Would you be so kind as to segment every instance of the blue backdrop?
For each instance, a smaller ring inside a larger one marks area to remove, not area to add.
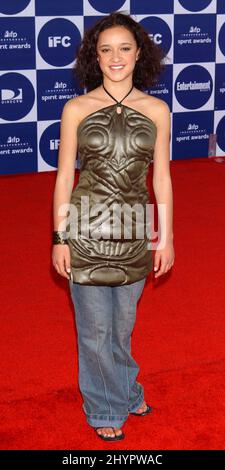
[[[171,112],[172,132],[171,137],[171,160],[208,156],[209,133],[217,133],[217,155],[225,155],[225,0],[107,0],[35,0],[0,0],[0,170],[0,174],[13,174],[56,170],[59,142],[59,130],[62,107],[67,100],[84,92],[73,79],[72,70],[75,59],[75,49],[81,40],[84,30],[99,18],[115,10],[130,13],[134,19],[142,24],[157,44],[161,44],[167,55],[167,66],[156,87],[145,91],[166,101],[169,105]]]

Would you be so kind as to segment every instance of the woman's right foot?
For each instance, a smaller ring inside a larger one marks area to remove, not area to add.
[[[110,427],[101,427],[103,428],[98,428],[96,431],[99,435],[103,435],[105,437],[111,437],[120,436],[122,434],[122,430],[120,428]]]

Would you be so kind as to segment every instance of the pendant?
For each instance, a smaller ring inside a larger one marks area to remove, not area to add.
[[[121,105],[117,106],[116,110],[118,114],[121,114],[122,110],[121,106],[119,106]]]

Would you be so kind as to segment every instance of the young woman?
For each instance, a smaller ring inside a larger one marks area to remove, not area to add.
[[[168,105],[162,100],[147,94],[142,89],[153,85],[164,68],[162,52],[149,37],[145,30],[127,14],[114,12],[95,23],[85,34],[78,51],[75,69],[81,85],[86,88],[86,93],[69,100],[64,107],[61,119],[60,142],[57,177],[54,194],[54,224],[52,262],[58,273],[69,280],[70,291],[74,306],[78,337],[79,385],[84,400],[83,407],[88,422],[103,440],[117,440],[125,437],[121,427],[131,413],[141,417],[153,410],[144,400],[144,387],[135,380],[140,369],[131,354],[131,334],[134,327],[137,303],[142,293],[147,276],[154,268],[156,277],[166,273],[174,263],[172,216],[172,188],[169,165],[170,113]],[[164,243],[156,249],[153,264],[152,251],[149,247],[149,234],[145,232],[148,225],[143,210],[149,201],[149,194],[145,183],[150,162],[154,163],[153,185],[157,203],[166,207],[163,217],[159,211],[159,226],[164,235]],[[74,172],[77,149],[79,150],[81,163],[79,180],[74,190]],[[144,235],[138,238],[134,227],[136,223],[136,229],[142,227]],[[62,210],[63,206],[69,207],[69,223]],[[117,216],[112,221],[112,209]],[[132,211],[137,208],[135,218]]]

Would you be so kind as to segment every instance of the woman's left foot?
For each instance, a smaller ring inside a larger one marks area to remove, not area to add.
[[[141,406],[136,412],[136,413],[141,414],[143,412],[147,411],[147,405],[145,401],[144,401]]]
[[[151,409],[150,405],[146,404],[145,400],[136,412],[131,412],[131,414],[143,416],[151,412],[152,411],[152,407]]]

